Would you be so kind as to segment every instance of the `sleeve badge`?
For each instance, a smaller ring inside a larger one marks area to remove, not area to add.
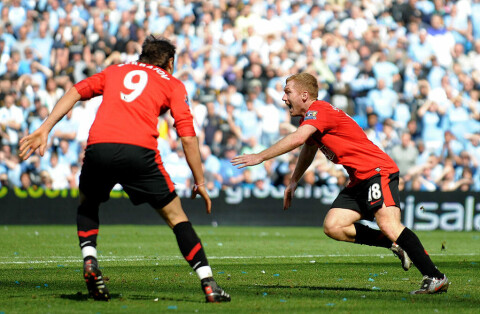
[[[306,115],[305,116],[304,120],[316,120],[318,111],[307,111]]]

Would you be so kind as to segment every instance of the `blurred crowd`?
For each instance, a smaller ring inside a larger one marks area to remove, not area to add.
[[[480,158],[480,0],[474,0],[311,0],[301,1],[279,0],[211,0],[207,1],[177,0],[140,1],[136,0],[3,0],[0,5],[0,186],[41,187],[54,189],[77,188],[88,131],[102,97],[78,103],[51,132],[50,144],[44,156],[35,155],[23,162],[17,155],[19,139],[39,126],[62,95],[77,82],[114,64],[137,60],[144,39],[151,34],[169,38],[177,47],[176,75],[187,87],[209,189],[230,187],[265,188],[286,185],[295,166],[299,150],[247,169],[237,169],[230,164],[230,159],[238,154],[258,152],[295,130],[299,121],[290,117],[282,99],[286,76],[305,71],[318,77],[320,91],[318,97],[347,112],[364,130],[369,138],[398,163],[403,189],[413,191],[480,191],[480,173],[477,169]],[[166,169],[179,189],[191,187],[191,174],[169,114],[159,117],[158,146]],[[349,180],[342,166],[334,165],[319,153],[299,184],[309,186],[343,187]]]

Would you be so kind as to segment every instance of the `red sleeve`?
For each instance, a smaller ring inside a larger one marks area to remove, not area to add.
[[[171,106],[170,107],[172,116],[175,121],[174,125],[177,131],[178,136],[182,137],[189,136],[196,136],[193,124],[193,117],[190,111],[188,103],[188,98],[186,90],[183,84],[181,83],[172,91],[172,95],[170,101]]]
[[[81,81],[74,85],[78,92],[81,96],[81,100],[87,100],[96,96],[102,95],[104,90],[105,82],[105,74],[103,70],[102,72],[95,74],[92,76]]]
[[[305,144],[309,145],[310,146],[316,145],[316,143],[312,138],[312,136],[311,136],[306,140]],[[301,125],[302,125],[304,121],[304,117],[302,117],[299,122],[300,124]]]
[[[324,103],[316,101],[313,105],[312,104],[306,113],[301,124],[302,125],[308,124],[314,126],[318,131],[322,133],[327,132],[333,127],[334,127],[336,123],[335,116],[331,113],[332,107],[330,104],[323,102]]]

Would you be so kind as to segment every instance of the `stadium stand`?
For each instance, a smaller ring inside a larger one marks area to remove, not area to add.
[[[231,166],[227,159],[241,152],[255,152],[271,144],[295,128],[299,121],[290,118],[281,98],[286,77],[304,70],[317,76],[321,90],[318,96],[350,114],[366,132],[370,139],[394,158],[399,165],[406,191],[480,191],[480,173],[477,169],[480,158],[480,0],[358,1],[219,0],[205,1],[179,0],[140,1],[72,0],[7,0],[0,3],[0,186],[77,188],[87,134],[102,99],[79,103],[52,132],[49,150],[44,158],[35,157],[23,162],[17,157],[18,140],[40,124],[57,101],[74,83],[111,65],[136,60],[143,40],[151,34],[168,38],[177,46],[176,75],[187,88],[206,167],[208,186],[223,187],[262,184],[283,185],[297,157],[298,151],[250,169],[246,173]],[[159,117],[159,148],[167,170],[178,175],[178,187],[189,187],[191,182],[181,155],[171,117]],[[301,184],[311,185],[344,185],[346,173],[319,153]]]

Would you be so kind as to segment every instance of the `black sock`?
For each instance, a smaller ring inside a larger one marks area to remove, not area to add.
[[[409,229],[405,228],[397,239],[396,243],[406,251],[413,263],[422,274],[424,276],[426,275],[430,277],[443,278],[444,274],[441,273],[435,266],[431,260],[428,254],[421,243],[418,237]]]
[[[195,270],[203,266],[208,266],[208,262],[200,240],[194,230],[190,222],[188,221],[186,222],[182,222],[174,226],[173,231],[175,233],[180,250],[182,254],[192,268]]]
[[[355,243],[367,245],[372,246],[390,248],[392,245],[392,241],[387,238],[380,230],[373,229],[360,223],[354,223],[356,231]]]
[[[99,218],[98,214],[99,208],[99,203],[86,200],[78,207],[77,214],[77,230],[79,239],[80,247],[91,246],[96,247],[97,243],[97,238],[99,226]]]

